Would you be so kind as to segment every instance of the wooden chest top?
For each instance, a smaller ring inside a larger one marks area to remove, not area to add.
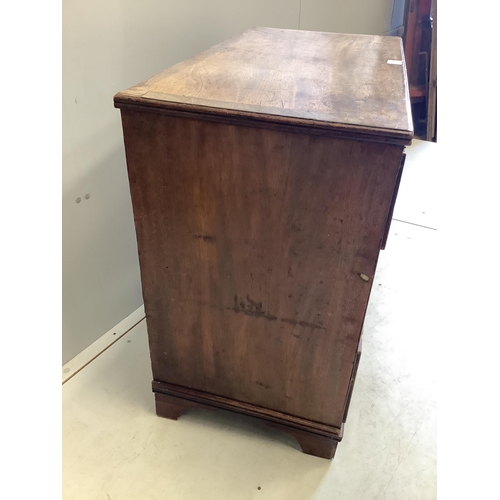
[[[200,54],[176,65],[129,89],[119,93],[114,98],[116,107],[142,106],[166,113],[180,111],[206,115],[209,119],[252,119],[262,122],[311,127],[376,136],[385,142],[410,143],[413,133],[408,86],[401,38],[395,37],[341,34],[266,28],[253,28]]]

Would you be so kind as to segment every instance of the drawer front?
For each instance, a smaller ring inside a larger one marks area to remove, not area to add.
[[[406,157],[406,155],[404,152],[401,159],[400,167],[397,176],[394,190],[387,219],[386,223],[383,237],[381,241],[381,249],[384,250],[386,246],[388,236],[392,219],[401,179]]]
[[[353,365],[351,377],[347,396],[345,406],[343,418],[343,423],[347,422],[346,421],[348,412],[353,390],[358,368],[361,356],[362,350],[362,334],[361,334],[355,359]]]

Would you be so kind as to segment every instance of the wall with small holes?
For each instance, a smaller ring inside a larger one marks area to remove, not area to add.
[[[116,0],[98,1],[64,0],[63,5],[63,314],[63,364],[83,350],[142,304],[138,258],[126,169],[119,110],[114,109],[112,99],[115,93],[148,78],[154,74],[250,27],[259,26],[326,31],[382,34],[390,20],[390,0],[357,0],[352,2],[317,0],[255,0],[251,2],[232,0]]]

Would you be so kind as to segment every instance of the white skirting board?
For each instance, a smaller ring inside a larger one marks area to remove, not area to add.
[[[113,328],[98,339],[87,348],[72,359],[62,367],[62,385],[66,382],[122,337],[139,323],[145,319],[144,305],[141,306],[124,319]]]

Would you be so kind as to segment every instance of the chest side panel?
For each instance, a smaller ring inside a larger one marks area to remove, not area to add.
[[[340,427],[354,359],[403,147],[337,139],[122,110],[123,124],[154,378],[336,426]],[[360,278],[360,274],[368,275],[369,282]]]

